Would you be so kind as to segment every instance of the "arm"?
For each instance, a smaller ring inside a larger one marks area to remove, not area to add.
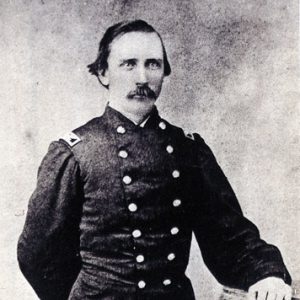
[[[199,171],[198,170],[201,199],[197,200],[197,214],[194,214],[193,221],[195,235],[201,250],[204,261],[212,273],[221,284],[231,287],[246,290],[252,285],[260,280],[264,279],[271,276],[283,279],[285,283],[290,284],[291,278],[283,262],[280,252],[275,246],[268,244],[260,238],[259,232],[256,226],[244,217],[236,197],[227,179],[223,173],[210,149],[199,135],[196,135],[197,151]]]
[[[80,218],[82,194],[79,173],[79,167],[70,149],[62,143],[58,142],[53,142],[50,146],[48,152],[39,168],[37,186],[30,200],[24,228],[22,233],[19,239],[17,252],[20,269],[39,297],[43,300],[58,300],[67,299],[70,290],[78,274],[80,268],[79,245],[79,222]]]

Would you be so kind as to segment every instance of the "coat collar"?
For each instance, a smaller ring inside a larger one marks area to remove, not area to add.
[[[131,129],[133,130],[139,127],[142,129],[139,125],[137,125],[121,113],[115,109],[107,105],[104,112],[103,117],[104,121],[109,125],[110,125],[115,128],[119,126],[123,126],[127,129]],[[160,121],[161,123],[161,119],[158,113],[156,106],[154,106],[143,128],[158,128]]]

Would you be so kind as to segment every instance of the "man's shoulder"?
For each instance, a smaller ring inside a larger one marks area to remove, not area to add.
[[[96,133],[98,138],[102,135],[100,134],[105,132],[102,122],[102,116],[100,116],[92,119],[88,121],[84,124],[74,129],[59,137],[59,140],[67,145],[72,148],[79,144],[83,142],[85,143],[89,141],[94,138],[95,138]]]
[[[193,153],[198,153],[199,157],[201,157],[201,159],[205,159],[209,157],[214,157],[213,153],[209,146],[206,143],[203,137],[197,132],[190,132],[183,128],[174,125],[166,121],[165,121],[167,125],[170,129],[170,134],[177,140],[180,145],[182,145],[183,149],[189,149],[186,151],[190,151]]]
[[[170,131],[172,135],[176,135],[181,138],[187,141],[197,142],[200,143],[204,143],[204,140],[199,133],[195,132],[191,132],[186,130],[186,129],[175,125],[170,123],[170,122],[163,120],[167,125],[170,129]]]
[[[78,135],[84,138],[87,135],[92,134],[95,132],[101,131],[103,123],[102,120],[102,116],[98,116],[100,117],[96,117],[90,120],[84,124],[78,127],[71,131]]]

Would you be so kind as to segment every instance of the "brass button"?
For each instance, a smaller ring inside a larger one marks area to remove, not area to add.
[[[178,234],[179,230],[179,228],[177,227],[173,227],[171,230],[171,234],[174,235]]]
[[[179,199],[175,199],[173,202],[173,206],[176,207],[180,206],[181,204],[181,200]]]
[[[124,150],[120,150],[118,154],[119,156],[119,157],[123,158],[127,158],[128,156],[128,152]]]
[[[120,125],[120,126],[117,127],[117,132],[121,134],[123,134],[127,131],[126,130],[124,127]]]
[[[174,149],[171,145],[168,145],[166,148],[166,149],[169,154],[173,153]]]
[[[137,205],[134,203],[130,203],[128,206],[129,211],[133,212],[137,211]]]
[[[171,280],[169,279],[165,279],[163,282],[164,285],[167,286],[171,284]]]
[[[141,232],[139,229],[137,229],[133,231],[132,234],[133,237],[136,238],[140,237],[142,233]]]
[[[144,260],[144,256],[143,255],[139,255],[136,257],[136,261],[139,263],[143,262]]]
[[[159,127],[163,130],[167,129],[166,128],[166,123],[162,121],[159,123]]]
[[[170,253],[170,255],[169,253],[167,257],[169,261],[171,261],[175,259],[175,254],[174,253]]]
[[[138,283],[138,287],[141,289],[142,289],[146,286],[146,282],[142,280],[141,279]]]
[[[126,175],[123,177],[123,182],[128,185],[129,184],[132,182],[132,178],[130,176]]]
[[[180,176],[180,172],[178,170],[174,170],[172,173],[173,178],[179,178]]]

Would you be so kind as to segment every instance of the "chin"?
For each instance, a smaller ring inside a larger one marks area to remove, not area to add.
[[[128,98],[128,101],[130,101],[134,100],[138,102],[142,102],[145,103],[143,102],[151,103],[151,102],[153,103],[157,100],[153,98],[151,98],[144,96],[135,95],[133,98]]]
[[[131,105],[132,109],[135,109],[139,111],[150,111],[153,107],[156,100],[154,99],[150,99],[145,97],[142,99],[130,99],[130,107]]]
[[[129,103],[132,105],[132,104],[139,105],[153,105],[155,103],[156,99],[152,98],[150,98],[143,96],[135,96],[132,98],[128,98],[127,101]]]

